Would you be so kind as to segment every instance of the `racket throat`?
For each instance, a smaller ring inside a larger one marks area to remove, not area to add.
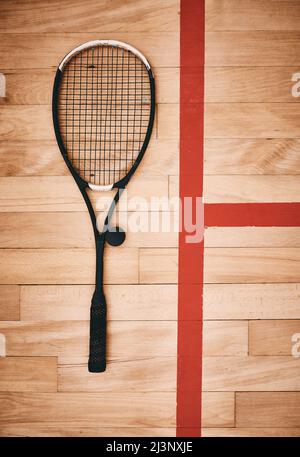
[[[95,242],[96,246],[96,269],[95,286],[95,290],[94,294],[95,298],[97,297],[101,299],[104,295],[103,288],[104,263],[103,261],[104,257],[105,237],[104,233],[96,236]]]

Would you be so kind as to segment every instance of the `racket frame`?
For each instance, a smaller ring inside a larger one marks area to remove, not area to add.
[[[56,138],[60,151],[67,166],[79,188],[88,210],[91,220],[94,234],[96,251],[96,266],[95,291],[92,298],[91,317],[91,327],[92,325],[92,311],[94,303],[99,307],[99,303],[101,303],[103,313],[100,317],[102,328],[104,321],[105,327],[101,329],[102,333],[101,339],[101,343],[104,347],[103,361],[99,364],[92,364],[89,359],[89,371],[94,372],[103,372],[106,368],[106,304],[103,289],[103,260],[106,234],[109,229],[109,223],[115,208],[124,189],[135,172],[143,157],[148,146],[153,128],[155,115],[155,82],[153,73],[149,63],[142,53],[132,46],[126,43],[114,40],[93,40],[85,43],[75,48],[64,57],[57,69],[54,81],[52,101],[52,113],[54,129]],[[149,122],[144,141],[140,151],[127,174],[121,179],[115,183],[107,185],[97,185],[90,183],[82,178],[73,166],[68,157],[66,148],[63,142],[60,130],[58,113],[59,99],[59,91],[64,69],[72,57],[84,50],[98,46],[111,46],[121,48],[133,53],[143,62],[148,73],[150,88],[150,107]],[[117,190],[107,214],[102,231],[98,231],[96,215],[87,192],[88,186],[91,190],[98,191],[108,191],[113,189]]]

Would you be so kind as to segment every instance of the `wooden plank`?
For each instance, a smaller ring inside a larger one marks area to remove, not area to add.
[[[250,283],[281,282],[285,283],[292,282],[299,282],[300,278],[299,273],[300,269],[296,267],[296,263],[300,261],[300,248],[205,248],[205,256],[204,283]],[[139,279],[141,283],[176,283],[177,279],[177,249],[152,249],[149,248],[145,249],[140,249]]]
[[[7,357],[5,358],[0,358],[0,370],[1,374],[0,381],[0,392],[57,392],[57,359],[54,357]]]
[[[225,357],[205,357],[203,361],[203,390],[224,391],[300,391],[300,373],[299,360],[290,356],[288,357],[250,357],[246,356],[242,357]]]
[[[298,202],[300,199],[300,192],[297,183],[297,176],[290,176],[286,175],[282,176],[256,175],[239,176],[235,175],[206,175],[204,178],[204,198],[206,203],[242,203],[283,202]],[[169,194],[171,198],[178,196],[178,191],[179,181],[178,176],[169,176]]]
[[[206,321],[203,325],[203,354],[206,356],[216,356],[218,355],[223,356],[227,359],[228,356],[245,356],[248,352],[248,325],[246,321]]]
[[[208,203],[228,203],[232,202],[236,203],[275,202],[298,202],[300,199],[300,191],[297,183],[298,179],[297,176],[264,176],[260,175],[254,176],[210,176],[205,176],[204,183],[204,189],[205,201]]]
[[[205,231],[205,246],[208,247],[287,247],[300,247],[300,227],[208,227]]]
[[[240,428],[206,428],[202,429],[202,436],[205,437],[267,437],[300,437],[300,428],[254,428]]]
[[[269,66],[297,66],[300,56],[300,51],[298,45],[300,37],[300,33],[296,31],[253,31],[242,31],[206,32],[206,66],[260,66],[264,67]]]
[[[202,400],[202,427],[234,427],[234,394],[229,392],[207,392],[203,393]]]
[[[11,69],[42,69],[46,68],[57,67],[62,59],[70,50],[83,43],[90,41],[99,39],[99,32],[93,33],[64,33],[16,34],[12,33],[6,34],[0,34],[0,39],[2,44],[0,54],[1,66],[2,70]],[[141,51],[148,59],[153,67],[178,67],[179,63],[179,38],[177,32],[162,32],[159,33],[155,32],[147,32],[138,34],[134,32],[114,32],[114,40],[127,42]],[[101,39],[111,39],[111,33],[101,32]]]
[[[0,176],[62,176],[66,175],[69,176],[69,172],[61,155],[55,140],[15,141],[0,141]],[[137,172],[141,171],[143,176],[148,175],[167,175],[171,173],[175,175],[179,173],[178,154],[178,140],[170,140],[156,139],[152,137],[150,143],[140,168]]]
[[[22,321],[89,320],[91,298],[94,290],[94,286],[76,285],[34,285],[32,286],[21,286],[21,294],[20,298],[21,308],[21,317]],[[146,320],[152,321],[163,320],[176,320],[177,316],[177,285],[111,285],[105,289],[106,300],[108,305],[108,319],[111,320],[125,321],[129,320],[133,321]]]
[[[0,247],[5,248],[65,248],[83,247],[94,248],[94,237],[89,216],[87,212],[76,212],[20,213],[0,213],[0,224],[1,228],[0,237]],[[115,213],[111,221],[110,227],[118,226],[123,228],[126,232],[126,238],[124,246],[129,247],[177,247],[178,243],[178,231],[175,225],[175,216],[173,213],[149,212],[124,212],[120,211]],[[168,229],[167,221],[170,221],[170,231],[161,231]],[[16,226],[18,235],[16,238]],[[166,220],[166,226],[163,225]]]
[[[7,106],[1,106],[0,117],[1,124],[0,135],[0,140],[15,140],[19,141],[23,138],[24,141],[31,140],[55,140],[51,110],[50,106],[46,105],[27,106],[23,105],[13,106]]]
[[[19,299],[20,291],[19,286],[13,285],[0,285],[0,320],[9,320],[13,321],[15,320],[19,320],[20,316],[20,306],[19,302],[20,298]]]
[[[150,0],[130,0],[125,3],[121,0],[112,2],[108,0],[73,0],[63,3],[58,0],[48,2],[44,0],[26,3],[21,0],[13,0],[8,3],[1,4],[0,12],[2,19],[2,31],[10,33],[18,32],[23,34],[41,32],[57,32],[61,30],[68,32],[101,32],[110,32],[131,31],[138,32],[159,31],[178,31],[179,25],[178,16],[179,4],[178,0],[159,0],[154,2]]]
[[[282,355],[291,355],[293,346],[297,344],[292,342],[292,336],[295,334],[299,334],[299,320],[258,320],[256,321],[249,322],[249,354],[258,356],[265,355],[269,356]],[[298,349],[296,345],[294,349]]]
[[[9,140],[14,142],[23,141],[55,141],[55,137],[52,116],[52,105],[2,105],[0,113],[1,128],[0,131],[0,140],[5,141]],[[178,130],[176,130],[176,120],[178,116],[178,104],[164,104],[162,105],[157,105],[157,112],[162,112],[162,120],[166,119],[169,115],[173,125],[173,119],[175,123],[174,127],[169,129],[167,121],[161,121],[162,124],[159,135],[161,139],[178,139]],[[157,127],[154,123],[153,139],[157,137]],[[57,146],[56,150],[59,151]]]
[[[89,321],[57,321],[41,322],[0,322],[0,332],[5,335],[7,343],[7,356],[13,356],[87,356],[89,340]],[[149,326],[149,321],[108,321],[108,357],[109,365],[106,372],[109,373],[111,364],[122,361],[136,360],[151,357],[176,357],[177,346],[177,326],[176,322],[158,321]]]
[[[29,212],[25,213],[20,212],[18,213],[0,213],[0,224],[2,228],[0,236],[0,248],[43,248],[94,248],[94,237],[90,218],[88,212],[64,212],[58,213],[54,212],[44,213],[33,213]]]
[[[4,73],[6,80],[6,96],[0,99],[0,104],[7,105],[50,105],[52,102],[52,94],[55,71],[53,68],[49,69],[39,69],[5,70]],[[175,67],[159,67],[153,69],[156,85],[156,103],[179,103],[179,69]]]
[[[1,128],[0,131],[0,140],[18,141],[53,141],[55,140],[51,110],[51,105],[2,105],[0,113]],[[154,126],[153,138],[158,138],[162,140],[178,140],[179,136],[179,104],[166,103],[157,105],[156,116],[156,122]],[[288,132],[290,120],[287,118],[287,130]],[[38,124],[39,128],[35,128]]]
[[[0,421],[6,424],[28,422],[67,422],[80,421],[93,425],[97,422],[97,427],[161,427],[175,427],[175,393],[130,393],[126,394],[114,392],[112,393],[33,393],[29,394],[19,393],[12,394],[10,393],[0,394],[1,406]]]
[[[289,427],[296,428],[300,428],[300,392],[251,392],[239,393],[236,393],[236,427],[266,427],[270,428],[275,427],[285,428]]]
[[[176,283],[178,274],[178,253],[176,248],[153,249],[147,248],[139,250],[139,283],[149,284],[154,283],[160,284],[169,283]]]
[[[242,102],[240,103],[263,102],[297,102],[298,99],[292,96],[291,90],[295,83],[292,80],[292,75],[299,71],[298,67],[207,67],[205,73],[205,99],[207,103],[214,102],[225,103]]]
[[[300,309],[299,305],[300,299],[300,284],[282,284],[208,284],[204,285],[204,319],[220,319],[224,320],[245,319],[300,319]]]
[[[84,421],[75,423],[72,420],[72,423],[65,422],[61,423],[52,422],[25,422],[19,423],[1,424],[0,432],[0,436],[7,437],[134,437],[176,437],[176,428],[155,427],[147,428],[141,426],[135,427],[104,427],[102,428],[92,424],[88,424]]]
[[[204,281],[207,283],[260,283],[271,282],[278,283],[299,282],[300,278],[300,270],[299,266],[300,258],[300,248],[205,248],[205,254]]]
[[[243,175],[247,174],[254,175],[262,174],[269,175],[290,175],[299,174],[300,168],[300,140],[295,138],[291,139],[232,139],[225,138],[221,139],[205,139],[205,152],[204,173],[211,175],[233,174]]]
[[[70,357],[69,360],[63,360],[64,364],[60,364],[58,372],[58,390],[61,392],[151,392],[164,392],[176,391],[176,374],[177,362],[176,357],[165,357],[143,358],[139,360],[123,360],[117,363],[110,364],[110,369],[103,374],[103,376],[96,377],[87,371],[87,363],[88,359],[84,357]]]
[[[0,178],[0,192],[2,196],[0,200],[0,212],[6,212],[63,211],[87,211],[86,207],[80,192],[72,176],[15,177],[4,177]],[[125,205],[125,194],[121,200],[126,210],[133,211],[140,208],[144,204],[148,202],[154,197],[159,198],[168,196],[168,180],[167,176],[145,176],[138,178],[138,173],[128,187],[127,196],[128,205]],[[96,192],[90,191],[89,195],[95,208],[99,210],[106,209],[110,204],[116,191],[104,192]],[[143,190],[143,193],[141,197],[141,185]]]
[[[38,176],[47,175],[60,176],[69,174],[68,170],[60,154],[56,142],[54,141],[26,141],[22,142],[8,141],[0,141],[0,176]]]
[[[179,104],[174,103],[170,104],[164,103],[166,104],[159,104],[156,115],[157,123],[157,136],[160,140],[162,138],[165,139],[179,139]]]
[[[1,284],[94,284],[95,278],[95,249],[81,249],[8,249],[0,250],[0,255],[1,263],[6,267],[2,269]],[[109,254],[105,258],[105,264],[104,279],[105,283],[131,283],[133,284],[138,282],[138,249],[119,247],[113,251],[109,247],[107,250]]]
[[[297,183],[298,179],[297,176],[264,176],[260,175],[254,176],[214,176],[210,175],[205,177],[204,182],[204,196],[206,203],[228,203],[232,202],[236,203],[267,202],[298,202],[300,199],[300,191]]]
[[[299,134],[300,122],[299,118],[300,112],[300,103],[208,103],[206,106],[205,129],[205,138],[279,138],[298,138]]]
[[[206,6],[206,29],[209,31],[226,30],[251,30],[292,30],[299,31],[300,7],[298,0],[272,0],[272,2],[267,2],[263,0],[243,0],[242,2],[238,0],[210,0]]]

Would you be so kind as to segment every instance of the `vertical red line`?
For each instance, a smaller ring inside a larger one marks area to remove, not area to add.
[[[178,306],[178,354],[177,377],[177,436],[201,436],[201,402],[202,380],[202,306],[203,284],[203,242],[192,244],[186,242],[186,232],[183,226],[179,236]],[[180,27],[180,188],[179,192],[182,203],[185,197],[192,197],[194,204],[196,197],[202,197],[203,185],[203,134],[204,100],[204,29],[205,23],[204,0],[181,0]]]

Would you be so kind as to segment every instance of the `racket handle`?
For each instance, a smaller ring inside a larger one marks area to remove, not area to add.
[[[106,303],[104,295],[102,293],[101,295],[94,293],[92,300],[90,314],[90,351],[89,355],[88,368],[89,372],[104,372],[106,368]]]

